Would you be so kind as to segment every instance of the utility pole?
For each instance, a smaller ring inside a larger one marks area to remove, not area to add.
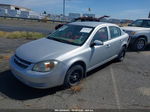
[[[63,17],[65,17],[65,0],[63,0]]]

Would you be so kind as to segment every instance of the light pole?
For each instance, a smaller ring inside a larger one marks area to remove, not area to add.
[[[65,17],[65,0],[63,0],[63,17]]]

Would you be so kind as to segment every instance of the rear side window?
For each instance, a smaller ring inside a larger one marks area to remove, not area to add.
[[[110,26],[109,28],[110,30],[110,34],[112,39],[117,37],[121,36],[121,32],[120,28],[114,26]]]
[[[150,28],[150,21],[148,20],[144,20],[142,26],[143,27]]]
[[[147,23],[147,27],[150,28],[150,20],[148,20]]]

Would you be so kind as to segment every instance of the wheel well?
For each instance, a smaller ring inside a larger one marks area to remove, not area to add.
[[[86,64],[82,61],[78,61],[74,63],[71,65],[71,67],[75,65],[81,65],[84,69],[85,70],[84,73],[85,71],[84,75],[86,75]]]
[[[147,43],[147,41],[148,41],[146,36],[142,35],[138,37],[138,39],[141,38],[145,38]]]
[[[124,43],[123,47],[127,48],[127,45],[125,44]]]

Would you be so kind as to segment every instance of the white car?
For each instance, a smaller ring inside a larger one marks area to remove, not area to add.
[[[131,24],[128,25],[128,27],[122,27],[122,28],[125,32],[129,34],[130,38],[130,44],[133,49],[136,50],[140,51],[145,49],[146,45],[149,44],[150,44],[150,18],[148,19],[139,19],[135,21]]]

